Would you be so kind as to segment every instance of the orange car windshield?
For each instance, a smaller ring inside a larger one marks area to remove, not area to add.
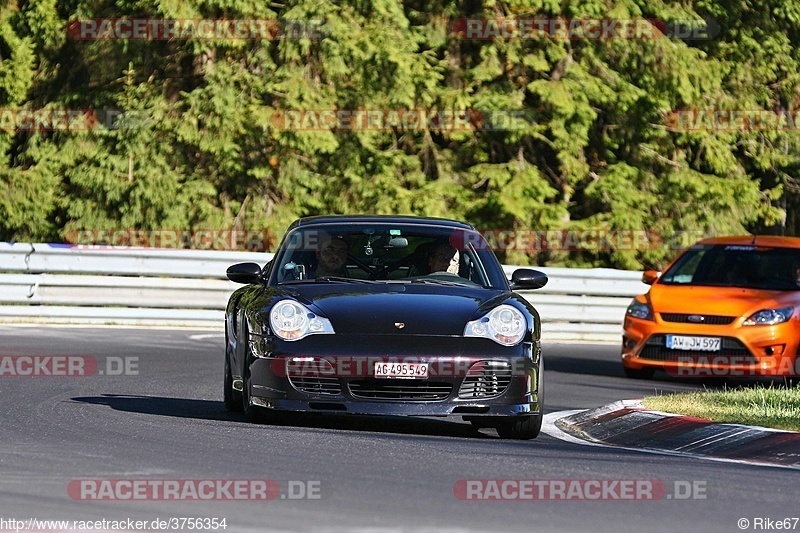
[[[725,286],[777,291],[800,290],[800,250],[789,248],[772,248],[744,245],[701,245],[689,249],[663,274],[657,283],[671,285]]]

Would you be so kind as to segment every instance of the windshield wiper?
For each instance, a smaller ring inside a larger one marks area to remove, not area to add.
[[[468,280],[464,280],[463,282],[439,279],[437,278],[419,278],[411,281],[411,283],[432,284],[438,285],[457,286],[469,286],[473,285],[480,286]]]
[[[279,283],[279,285],[290,284],[315,283],[348,283],[369,284],[380,283],[377,281],[355,278],[351,278],[338,276],[323,276],[316,278],[307,278],[300,280],[287,280]]]
[[[334,282],[353,283],[372,284],[376,283],[380,283],[379,281],[363,279],[359,278],[352,278],[337,276],[322,276],[314,279],[313,281],[320,282]]]

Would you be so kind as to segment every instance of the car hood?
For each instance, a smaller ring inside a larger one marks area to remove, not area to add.
[[[467,322],[498,305],[513,294],[508,291],[469,287],[410,284],[377,284],[373,285],[333,284],[294,286],[286,293],[328,318],[337,334],[462,335]]]
[[[748,316],[762,309],[789,306],[797,306],[800,294],[793,291],[774,291],[729,287],[687,286],[680,286],[656,284],[652,286],[647,296],[655,313],[674,313],[729,316]]]

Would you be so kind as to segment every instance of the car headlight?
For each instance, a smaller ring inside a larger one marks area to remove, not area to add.
[[[774,325],[786,322],[792,317],[794,307],[788,306],[783,308],[773,309],[766,309],[756,312],[743,322],[743,325],[747,326],[758,325]]]
[[[481,318],[467,323],[464,333],[464,337],[477,337],[488,338],[504,346],[513,346],[521,342],[527,330],[527,323],[524,315],[511,305],[503,304],[494,309]]]
[[[626,314],[632,317],[645,320],[653,320],[653,314],[651,309],[649,305],[638,301],[634,299],[627,309]]]
[[[292,300],[282,300],[275,304],[270,312],[270,325],[273,332],[276,336],[284,340],[291,341],[298,340],[313,334],[333,334],[334,331],[330,322],[327,318],[320,317],[301,304]]]

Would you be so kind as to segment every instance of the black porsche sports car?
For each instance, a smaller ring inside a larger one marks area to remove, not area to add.
[[[328,216],[299,219],[291,225],[272,261],[262,268],[256,263],[233,264],[226,273],[231,281],[248,285],[233,292],[226,309],[226,351],[224,375],[224,403],[229,410],[243,411],[249,419],[263,419],[279,412],[322,412],[377,415],[460,416],[477,427],[494,427],[502,438],[531,439],[539,435],[543,410],[543,383],[538,312],[513,289],[537,289],[547,284],[547,275],[532,269],[517,269],[509,282],[492,250],[473,226],[451,220],[397,216]]]

